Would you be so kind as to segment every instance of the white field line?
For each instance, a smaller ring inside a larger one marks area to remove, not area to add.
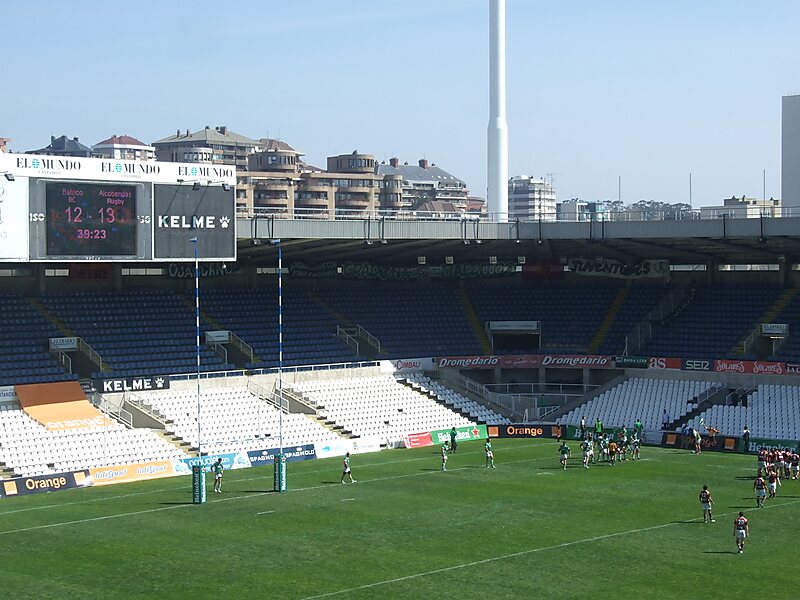
[[[140,492],[86,499],[78,501],[21,508],[4,511],[0,511],[0,518],[5,515],[70,506],[109,500],[121,499],[165,492],[175,491],[181,489],[185,489],[185,485],[166,488],[162,488]],[[385,465],[405,463],[409,463],[417,461],[431,461],[431,457],[427,456],[399,460],[362,464],[358,464],[358,470]],[[263,476],[246,478],[239,478],[235,479],[236,483],[260,480],[269,478],[268,474]],[[336,469],[321,469],[319,470],[304,471],[303,475],[309,475],[325,473],[330,473]],[[462,454],[483,454],[483,450],[479,451],[465,452]],[[533,444],[519,445],[526,447],[536,446]],[[552,443],[544,443],[537,446],[549,445]]]
[[[112,519],[184,508],[194,504],[179,504],[138,511],[134,511],[103,516],[27,527],[9,530],[0,530],[0,536],[16,533],[20,533],[70,525],[101,521]],[[386,481],[439,473],[439,471],[435,470],[364,480],[363,483]],[[271,494],[271,490],[263,493],[250,494],[245,496],[232,496],[209,501],[209,504],[252,498],[256,498]],[[332,483],[289,490],[293,492],[301,492],[336,487]],[[503,464],[541,460],[541,457],[509,461]],[[415,458],[396,462],[413,462],[421,459]],[[468,466],[449,470],[456,471],[472,468]],[[390,463],[377,463],[369,466],[377,466]],[[107,497],[107,499],[121,498],[121,496]],[[178,488],[171,488],[163,491],[173,491]],[[482,452],[472,452],[464,454],[479,454]],[[329,468],[318,473],[330,472]],[[433,460],[429,457],[423,457],[424,460]],[[50,507],[65,506],[61,505],[50,505]],[[248,479],[236,480],[239,481],[247,481]],[[156,491],[139,493],[153,493]],[[250,478],[251,480],[263,478]]]
[[[616,532],[562,543],[549,546],[533,548],[526,550],[455,565],[381,581],[303,598],[302,600],[310,600],[346,594],[418,578],[509,559],[552,550],[623,536],[662,529],[679,524],[684,524],[684,522],[671,522],[648,527]],[[799,504],[800,500],[794,500],[789,502],[767,505],[763,509]],[[737,511],[718,515],[717,518],[739,514]],[[688,522],[695,521],[700,519],[693,519]]]

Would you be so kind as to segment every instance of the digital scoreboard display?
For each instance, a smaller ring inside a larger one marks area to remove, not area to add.
[[[114,257],[137,256],[137,231],[136,186],[108,183],[89,183],[71,181],[59,182],[46,182],[44,218],[45,222],[46,254],[50,256],[97,256]]]

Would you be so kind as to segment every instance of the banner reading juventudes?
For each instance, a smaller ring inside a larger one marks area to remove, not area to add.
[[[669,262],[665,260],[646,260],[636,264],[629,265],[617,260],[605,258],[590,259],[584,258],[576,258],[568,260],[568,267],[571,272],[583,275],[628,279],[654,278],[667,277],[670,273]]]

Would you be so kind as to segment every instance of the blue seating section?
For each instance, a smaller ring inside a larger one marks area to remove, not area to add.
[[[648,356],[683,357],[737,358],[735,347],[759,321],[769,308],[773,306],[784,290],[779,286],[759,285],[719,284],[695,287],[693,298],[682,311],[665,324],[653,323],[653,337],[642,352]]]
[[[384,282],[352,283],[319,293],[326,302],[351,322],[360,325],[380,340],[385,349],[387,358],[406,358],[422,356],[482,354],[481,346],[470,324],[456,288],[451,285],[435,283],[424,284]]]
[[[800,292],[779,312],[772,322],[779,323],[784,323],[788,324],[788,337],[773,357],[769,357],[773,360],[791,362],[800,362]]]
[[[588,350],[598,330],[608,314],[614,300],[625,284],[596,284],[579,286],[547,283],[519,282],[512,284],[501,282],[469,282],[467,289],[476,311],[481,321],[502,320],[539,320],[542,328],[541,342],[542,350],[553,352],[584,352]],[[624,350],[625,338],[635,324],[641,320],[657,303],[665,291],[661,286],[639,285],[630,288],[607,333],[599,350],[604,353],[614,354]]]
[[[276,289],[209,289],[201,292],[201,305],[203,313],[208,315],[221,325],[235,333],[251,346],[261,361],[249,364],[247,368],[269,368],[278,366],[278,306]],[[357,361],[361,359],[345,343],[336,337],[337,319],[303,291],[284,286],[282,299],[284,324],[284,366],[290,366]]]
[[[112,291],[72,293],[53,293],[43,296],[42,300],[51,312],[58,315],[63,322],[102,356],[110,372],[94,373],[94,377],[123,377],[172,373],[190,373],[196,371],[196,334],[194,310],[173,293],[156,290]],[[201,351],[201,371],[233,370],[233,365],[227,364],[209,348],[203,347]],[[206,323],[201,322],[201,330],[209,329]]]
[[[641,283],[630,287],[628,293],[602,343],[599,349],[599,354],[616,355],[622,353],[625,348],[626,338],[641,321],[658,305],[661,300],[669,291],[671,287],[658,284]]]
[[[516,280],[401,282],[322,282],[312,291],[290,280],[283,290],[284,341],[284,366],[294,366],[362,360],[343,342],[335,337],[337,324],[360,324],[383,343],[385,358],[483,354],[475,328],[490,320],[538,320],[542,322],[542,351],[575,353],[588,351],[593,341],[601,341],[598,353],[615,355],[623,352],[626,334],[655,307],[669,289],[659,284],[591,283],[533,282]],[[192,291],[132,290],[46,293],[41,300],[53,315],[100,353],[110,370],[94,375],[123,377],[169,373],[192,373],[196,369],[194,300]],[[735,346],[774,304],[784,291],[779,286],[728,284],[696,287],[692,300],[666,322],[653,324],[653,339],[640,353],[652,356],[735,357]],[[71,379],[48,353],[47,338],[65,335],[25,298],[16,294],[0,296],[0,324],[3,338],[0,353],[0,385]],[[270,368],[278,365],[277,292],[273,289],[201,288],[202,330],[229,329],[253,347],[258,359],[247,368]],[[790,332],[800,331],[800,294],[775,319],[790,324]],[[202,371],[216,371],[236,368],[204,346],[201,355]],[[776,358],[800,362],[800,334],[788,341]],[[477,323],[463,304],[464,292],[475,310]],[[604,323],[610,327],[599,339],[597,333]]]
[[[49,338],[64,335],[51,323],[25,298],[19,295],[0,295],[0,386],[28,383],[44,383],[77,379],[77,377],[66,372],[62,367],[49,353]]]

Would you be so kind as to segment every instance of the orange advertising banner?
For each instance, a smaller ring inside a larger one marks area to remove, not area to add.
[[[99,486],[167,477],[176,475],[172,461],[168,460],[162,460],[160,461],[155,461],[98,468],[90,468],[89,471],[94,486]]]
[[[108,426],[114,422],[89,403],[83,390],[77,381],[55,383],[16,385],[15,390],[21,406],[25,412],[49,430],[55,431]]]

